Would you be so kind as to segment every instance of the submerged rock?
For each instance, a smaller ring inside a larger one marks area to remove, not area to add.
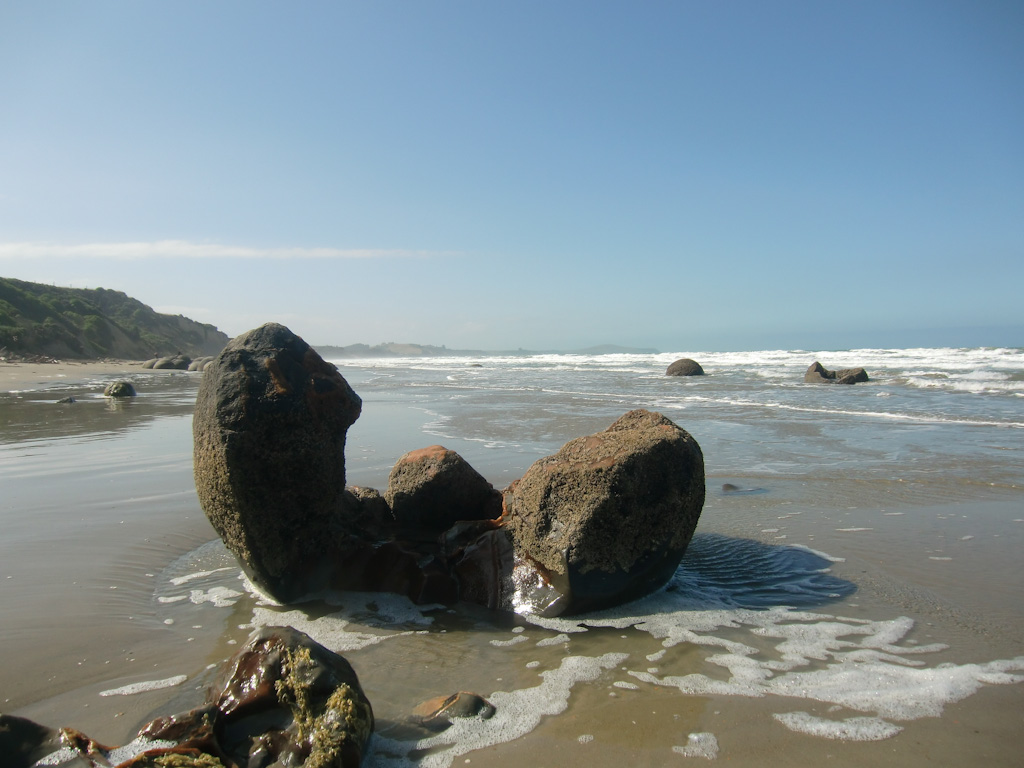
[[[804,383],[829,383],[849,385],[870,381],[864,368],[843,369],[835,371],[826,370],[819,362],[815,361],[806,372],[804,378]]]
[[[195,483],[201,506],[229,550],[235,555],[254,584],[279,600],[293,600],[311,588],[323,586],[325,569],[347,539],[359,536],[359,515],[351,515],[346,505],[344,450],[347,430],[360,415],[361,401],[335,367],[325,361],[305,342],[282,325],[270,323],[236,338],[207,367],[199,387],[193,422]]]
[[[105,387],[103,394],[105,397],[118,398],[126,398],[135,397],[137,393],[134,387],[130,382],[124,381],[117,381],[109,384]]]
[[[385,496],[400,531],[407,534],[425,534],[433,539],[459,521],[498,518],[502,510],[501,494],[457,453],[437,444],[404,454],[391,471]]]
[[[698,376],[706,374],[700,364],[693,360],[688,358],[682,358],[669,365],[666,371],[666,375],[671,376]]]
[[[471,692],[460,691],[452,695],[435,697],[421,703],[414,708],[410,718],[412,722],[432,730],[439,731],[447,729],[455,718],[474,718],[489,719],[495,714],[496,710],[493,704],[483,697]]]
[[[623,416],[603,432],[568,442],[558,453],[535,462],[521,479],[509,486],[504,493],[505,512],[503,520],[513,539],[517,554],[541,566],[557,589],[567,594],[568,602],[562,612],[577,612],[629,600],[662,586],[677,568],[697,524],[705,496],[703,457],[696,440],[666,417],[646,410],[633,410]]]

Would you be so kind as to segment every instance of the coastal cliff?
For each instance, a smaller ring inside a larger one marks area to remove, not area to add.
[[[59,358],[82,359],[104,358],[143,359],[180,352],[194,356],[217,354],[228,342],[228,336],[212,325],[200,323],[184,317],[157,313],[150,307],[122,292],[100,288],[94,289],[64,288],[0,277],[0,350],[19,355],[42,355]]]

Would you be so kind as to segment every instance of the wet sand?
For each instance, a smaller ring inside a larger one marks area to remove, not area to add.
[[[0,446],[5,497],[0,555],[0,639],[6,652],[0,666],[2,710],[54,726],[73,726],[107,743],[125,743],[152,717],[195,707],[218,664],[243,643],[253,618],[252,600],[221,608],[160,603],[159,590],[172,574],[238,569],[224,552],[197,548],[215,538],[196,501],[191,475],[191,407],[197,375],[145,371],[130,363],[99,363],[0,367],[6,392],[37,391],[0,403],[0,414],[19,436]],[[708,476],[708,500],[697,532],[754,540],[772,546],[798,543],[837,557],[830,574],[857,587],[853,595],[815,610],[856,621],[909,616],[916,622],[907,642],[947,644],[926,663],[971,664],[1020,656],[1024,631],[1023,505],[1020,489],[951,486],[937,494],[917,488],[874,486],[838,479],[781,480],[775,476]],[[689,734],[714,733],[722,760],[731,765],[807,765],[825,761],[839,765],[1017,765],[1024,742],[1024,685],[987,685],[935,716],[901,723],[904,733],[878,742],[838,741],[790,732],[772,717],[782,709],[832,717],[830,703],[772,696],[684,695],[671,686],[621,687],[633,677],[611,668],[594,681],[575,686],[564,713],[546,718],[524,737],[453,757],[450,764],[495,765],[666,765],[685,758]],[[568,651],[525,643],[495,650],[489,639],[546,638],[532,625],[468,614],[438,622],[449,629],[391,641],[349,653],[378,715],[379,733],[394,738],[410,705],[429,695],[464,688],[486,694],[536,685],[535,658],[543,669],[557,666]],[[373,402],[349,437],[349,480],[381,487],[396,456],[425,442],[406,431],[416,422],[404,404]],[[575,654],[630,653],[629,669],[645,668],[660,643],[631,628],[593,631],[572,640]],[[99,396],[103,380],[129,375],[141,386],[139,399],[115,404]],[[131,695],[101,695],[122,685],[188,676],[183,685]],[[659,674],[707,670],[707,648],[693,648]],[[496,485],[505,485],[508,461],[478,462]],[[52,384],[79,392],[75,406],[57,406]],[[764,488],[759,494],[727,494],[719,489],[723,483]],[[480,642],[457,639],[468,631]]]
[[[61,361],[52,363],[0,362],[0,392],[15,392],[44,387],[81,384],[105,376],[113,377],[138,373],[148,369],[141,368],[143,361],[105,360],[99,361]]]

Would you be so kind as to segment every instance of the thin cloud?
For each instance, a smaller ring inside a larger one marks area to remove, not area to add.
[[[396,249],[351,249],[329,248],[257,248],[215,243],[198,243],[181,240],[67,244],[35,242],[0,243],[0,260],[38,260],[60,258],[85,258],[115,260],[206,259],[279,260],[300,259],[383,259],[424,258],[451,255],[450,252]]]

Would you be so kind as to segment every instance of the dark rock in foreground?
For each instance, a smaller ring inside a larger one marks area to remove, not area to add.
[[[696,361],[686,358],[682,358],[669,365],[666,371],[666,375],[671,376],[699,376],[705,374],[704,370]]]
[[[815,361],[807,370],[804,377],[804,383],[830,383],[847,385],[870,381],[864,368],[845,369],[833,371],[824,368],[819,362]]]
[[[561,612],[577,612],[618,603],[643,595],[663,585],[677,568],[697,524],[705,496],[703,456],[695,440],[666,417],[643,409],[626,413],[605,431],[568,442],[558,453],[537,462],[505,491],[505,526],[512,536],[517,554],[540,565],[555,587],[570,598]]]
[[[334,366],[324,361],[309,345],[282,325],[270,323],[236,338],[208,365],[199,388],[193,422],[195,483],[201,506],[222,539],[256,586],[285,602],[323,584],[322,568],[327,567],[339,540],[359,533],[346,511],[344,450],[347,430],[359,416],[362,402]]]
[[[501,494],[458,454],[439,445],[435,445],[404,454],[391,471],[385,496],[400,531],[413,535],[426,534],[434,539],[459,521],[499,518],[502,511]]]
[[[296,765],[357,767],[374,726],[372,709],[351,666],[343,657],[323,647],[299,631],[285,627],[267,627],[254,632],[247,644],[229,663],[224,671],[221,684],[211,690],[207,700],[219,714],[218,725],[221,746],[231,758],[244,765]],[[159,733],[144,731],[144,735],[158,739]]]
[[[223,665],[219,682],[208,690],[206,705],[184,713],[156,719],[142,728],[132,745],[133,756],[117,764],[117,768],[248,766],[307,766],[311,768],[358,768],[374,726],[373,711],[348,660],[289,627],[267,627],[254,631],[244,648]],[[111,749],[70,728],[56,731],[24,719],[0,714],[0,746],[5,766],[27,767],[45,759],[43,764],[68,767],[110,765]]]

